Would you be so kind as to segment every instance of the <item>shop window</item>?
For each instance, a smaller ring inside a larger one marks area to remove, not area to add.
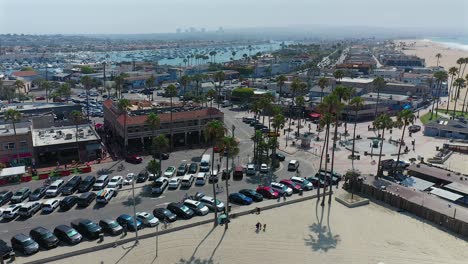
[[[4,149],[5,150],[10,150],[15,148],[15,143],[6,143],[3,145]]]

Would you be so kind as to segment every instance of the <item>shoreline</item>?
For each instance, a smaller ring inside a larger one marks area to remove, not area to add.
[[[442,66],[446,70],[454,66],[458,68],[458,64],[455,62],[460,58],[464,58],[468,57],[468,50],[465,50],[459,47],[452,46],[448,44],[427,39],[409,39],[405,40],[395,40],[395,43],[403,42],[408,43],[413,43],[415,45],[400,51],[407,55],[415,55],[419,57],[424,58],[426,63],[426,67],[435,66],[437,65],[437,58],[434,56],[438,53],[443,54],[439,61],[439,66]]]

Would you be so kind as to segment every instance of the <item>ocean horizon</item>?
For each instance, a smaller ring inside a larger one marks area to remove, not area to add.
[[[448,47],[468,51],[468,36],[464,36],[462,37],[443,37],[445,38],[439,37],[435,37],[427,38],[431,41],[439,43]]]

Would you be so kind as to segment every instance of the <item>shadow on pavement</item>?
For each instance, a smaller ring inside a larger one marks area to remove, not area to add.
[[[334,235],[331,231],[329,219],[330,217],[331,205],[328,206],[327,221],[328,226],[322,225],[325,209],[323,206],[320,215],[320,221],[317,214],[317,222],[309,226],[309,230],[314,234],[309,235],[309,238],[304,239],[306,246],[310,246],[314,251],[322,251],[326,252],[331,249],[334,249],[340,241],[340,235]]]
[[[213,260],[209,259],[203,259],[192,257],[192,258],[185,260],[187,259],[181,259],[175,264],[215,264],[215,262]]]
[[[227,229],[224,229],[222,236],[221,236],[220,240],[214,249],[210,257],[209,261],[213,261],[213,258],[217,250],[221,244],[223,240],[226,233]]]
[[[132,245],[126,248],[122,246],[123,249],[126,250],[125,253],[114,263],[116,264],[120,263],[131,250],[135,247],[136,247],[135,243],[134,245]]]
[[[214,226],[200,242],[195,249],[190,259],[194,259],[196,253],[203,242],[210,236],[213,231],[214,231],[215,227]]]
[[[133,198],[131,197],[127,197],[129,198],[121,203],[125,206],[129,206],[127,207],[133,206]],[[141,199],[140,195],[136,195],[138,196],[135,196],[135,205],[137,205],[141,203],[142,201],[142,197]]]

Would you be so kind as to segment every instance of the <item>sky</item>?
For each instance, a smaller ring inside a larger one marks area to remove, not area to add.
[[[274,27],[290,27],[316,25],[335,26],[360,26],[394,28],[451,29],[455,31],[468,33],[468,0],[298,0],[142,0],[0,0],[0,33],[47,34],[92,34],[167,33],[175,32],[177,28],[185,29],[191,27],[199,29],[214,30],[220,27],[227,29]]]

